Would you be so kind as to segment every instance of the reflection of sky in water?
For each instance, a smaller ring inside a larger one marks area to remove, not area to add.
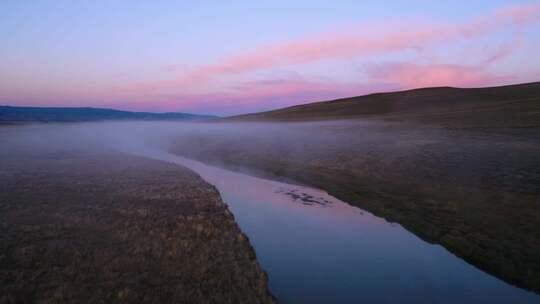
[[[475,268],[451,254],[440,246],[426,243],[396,224],[391,224],[380,218],[344,203],[320,190],[271,181],[209,166],[177,156],[148,150],[144,155],[177,163],[194,170],[210,183],[216,186],[244,232],[248,235],[262,265],[269,275],[271,291],[283,303],[358,303],[540,303],[540,296],[511,286]],[[306,205],[286,193],[293,190],[297,193],[305,193],[315,198],[330,201],[327,205],[314,204]]]

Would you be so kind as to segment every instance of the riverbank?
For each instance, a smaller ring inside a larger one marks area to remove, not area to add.
[[[241,232],[233,217],[215,189],[194,173],[181,167],[163,162],[111,152],[87,153],[72,150],[46,151],[10,151],[2,149],[0,161],[0,194],[1,234],[0,251],[1,303],[37,302],[74,303],[90,302],[158,303],[274,303],[267,286],[267,276],[261,268],[247,237]]]
[[[539,161],[540,141],[532,130],[473,130],[438,128],[430,126],[371,120],[310,123],[268,124],[220,124],[215,132],[193,132],[179,136],[172,150],[181,155],[252,174],[278,179],[287,179],[323,189],[342,200],[367,210],[390,221],[398,223],[425,240],[439,244],[477,267],[520,287],[540,292],[540,236],[536,228],[540,225],[539,187],[540,181]]]

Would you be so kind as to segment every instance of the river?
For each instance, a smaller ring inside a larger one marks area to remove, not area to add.
[[[156,150],[138,150],[140,155],[178,164],[191,169],[217,188],[255,249],[259,261],[269,276],[270,289],[281,303],[540,303],[540,295],[514,287],[474,267],[449,252],[441,246],[427,243],[395,223],[390,223],[363,210],[345,203],[318,189],[269,180],[212,166],[196,161]]]

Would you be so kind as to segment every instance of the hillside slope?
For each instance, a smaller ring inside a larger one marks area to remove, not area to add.
[[[528,127],[540,125],[540,82],[496,87],[466,89],[446,87],[426,88],[387,93],[379,93],[362,96],[306,104],[265,112],[235,116],[223,119],[229,121],[305,121],[339,119],[347,119],[363,117],[373,117],[397,120],[402,120],[441,124],[450,126],[469,127]]]

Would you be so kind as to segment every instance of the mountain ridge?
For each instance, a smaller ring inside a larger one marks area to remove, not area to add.
[[[147,112],[133,112],[107,108],[87,107],[34,107],[18,106],[0,105],[0,122],[5,123],[47,122],[75,122],[92,121],[115,120],[166,120],[170,121],[183,120],[204,120],[217,118],[217,116],[192,114],[179,112],[165,112],[161,113]]]

